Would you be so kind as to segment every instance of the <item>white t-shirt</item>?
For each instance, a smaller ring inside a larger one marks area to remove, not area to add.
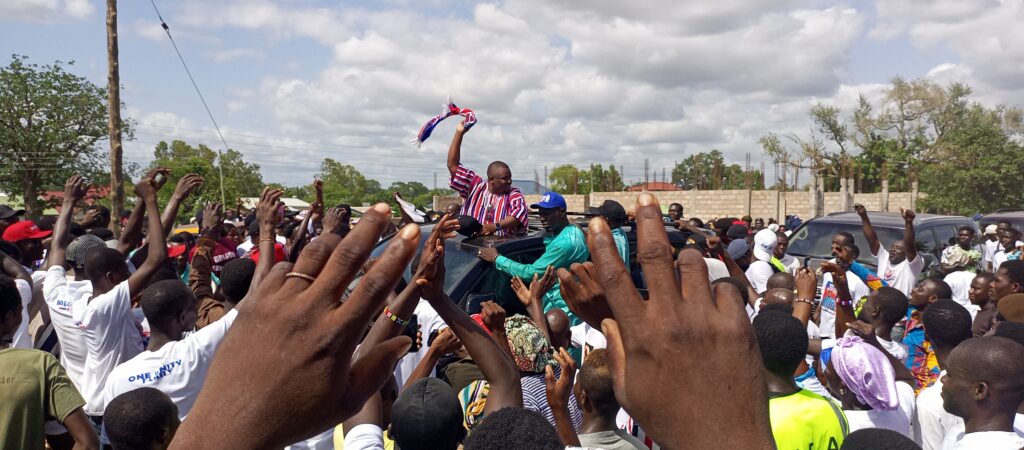
[[[15,285],[19,294],[22,306],[21,315],[22,319],[20,324],[13,336],[11,348],[28,349],[33,349],[33,344],[32,339],[28,331],[30,320],[28,313],[28,307],[32,300],[32,285],[21,279],[14,279]]]
[[[793,256],[788,254],[784,254],[782,258],[779,258],[779,260],[786,269],[788,273],[795,275],[802,265],[799,259]]]
[[[879,344],[892,356],[901,362],[905,362],[909,355],[905,346],[901,343],[885,339],[882,337],[877,337]]]
[[[767,289],[767,283],[769,278],[775,273],[770,263],[763,261],[754,261],[745,272],[747,278],[751,285],[758,294],[763,294]]]
[[[429,349],[428,342],[430,334],[448,326],[437,314],[427,300],[420,299],[414,311],[421,334],[422,344],[417,351],[409,353],[399,360],[394,372],[396,381],[400,391],[402,389],[406,381],[411,374],[420,362],[426,355]],[[433,370],[430,375],[433,376]]]
[[[985,263],[993,262],[993,257],[1000,249],[1000,244],[998,239],[994,241],[985,240],[981,246],[982,248],[982,259],[983,269],[987,271],[988,269]]]
[[[933,385],[922,390],[917,398],[916,405],[915,440],[922,445],[923,450],[940,450],[948,430],[956,426],[964,426],[961,418],[947,412],[944,408],[941,394],[943,382],[941,381],[946,372],[942,371]]]
[[[879,428],[892,430],[900,433],[909,438],[914,439],[913,425],[915,417],[915,394],[912,386],[902,381],[896,381],[896,387],[899,403],[898,407],[892,410],[870,410],[866,411],[844,410],[849,423],[849,432],[870,428]]]
[[[948,274],[944,277],[944,281],[949,285],[952,291],[952,299],[963,306],[970,311],[972,306],[969,299],[969,293],[970,285],[977,274],[965,270],[952,272]]]
[[[600,329],[595,329],[586,323],[582,323],[570,328],[570,339],[571,345],[575,348],[580,348],[582,352],[582,357],[581,361],[585,361],[590,352],[595,349],[602,349],[607,347],[607,341]]]
[[[82,379],[88,354],[85,334],[80,325],[75,319],[73,312],[75,308],[84,308],[92,294],[92,286],[90,281],[82,281],[68,280],[64,267],[54,265],[47,270],[43,288],[43,297],[49,310],[51,322],[59,340],[61,348],[60,355],[60,361],[74,385],[80,390],[82,389]]]
[[[821,311],[819,321],[819,326],[820,332],[823,337],[835,337],[835,304],[830,307],[823,302],[821,306]],[[857,275],[850,271],[847,271],[846,278],[851,297],[855,304],[862,298],[870,295],[870,289]],[[823,292],[831,285],[834,290],[834,282],[831,274],[826,272],[822,276],[821,292]]]
[[[220,319],[180,340],[167,343],[155,351],[144,351],[113,369],[107,378],[103,394],[104,403],[107,404],[119,395],[139,388],[148,387],[155,388],[168,395],[177,407],[180,420],[185,420],[204,383],[208,368],[219,345],[237,315],[237,309],[232,309]]]
[[[715,258],[704,258],[705,261],[708,268],[709,280],[712,282],[721,278],[725,278],[730,276],[729,271],[724,262]]]
[[[1017,439],[1024,439],[1024,414],[1017,413],[1013,424],[1014,432],[980,432],[965,434],[965,427],[962,421],[952,427],[947,431],[942,443],[942,450],[970,450],[977,449],[986,450],[1017,449],[1024,448],[1024,440],[1014,440],[1014,434]]]
[[[84,308],[77,308],[73,310],[75,318],[80,323],[85,333],[88,352],[84,375],[82,379],[82,394],[86,401],[85,412],[90,415],[102,416],[106,404],[103,398],[103,390],[109,374],[120,364],[134,357],[143,351],[142,335],[141,327],[131,310],[131,300],[128,282],[123,281],[108,292],[97,296],[87,303]]]
[[[942,450],[1018,450],[1024,447],[1024,435],[1018,432],[978,432],[966,434],[961,430],[946,439],[943,443]]]
[[[913,261],[911,261],[905,258],[900,264],[892,265],[889,260],[889,254],[885,247],[880,244],[878,253],[874,255],[877,259],[878,267],[878,274],[889,286],[901,291],[909,298],[911,291],[917,283],[917,279],[924,267],[924,258],[918,253]]]
[[[347,431],[344,436],[344,449],[349,450],[384,450],[384,444],[383,431],[378,425],[372,424],[360,424]]]

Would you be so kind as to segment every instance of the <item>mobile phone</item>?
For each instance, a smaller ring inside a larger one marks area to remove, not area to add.
[[[419,342],[417,342],[417,334],[419,331],[418,316],[415,314],[413,314],[408,322],[403,329],[402,334],[409,337],[412,341],[412,345],[409,351],[411,352],[415,352],[419,350],[421,346]]]

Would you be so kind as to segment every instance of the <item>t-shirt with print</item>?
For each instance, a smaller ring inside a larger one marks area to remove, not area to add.
[[[898,432],[909,438],[914,439],[914,425],[916,402],[914,389],[911,385],[901,381],[896,381],[896,390],[899,403],[896,409],[888,410],[872,410],[862,411],[846,410],[845,413],[850,425],[850,432],[870,428],[881,428]]]
[[[47,270],[43,288],[43,296],[49,310],[51,321],[61,346],[60,362],[77,388],[81,389],[83,376],[88,352],[85,334],[80,325],[75,319],[73,311],[77,308],[84,308],[92,294],[92,286],[90,281],[82,281],[68,280],[64,267],[55,264]]]
[[[3,405],[0,409],[0,449],[44,449],[44,423],[49,420],[63,421],[73,412],[85,403],[83,399],[55,358],[50,354],[36,349],[0,349],[0,397]]]
[[[846,418],[840,406],[832,401],[805,389],[802,389],[792,394],[787,395],[769,394],[769,412],[773,435],[778,449],[839,449],[849,431]]]
[[[831,338],[835,337],[835,315],[836,301],[838,297],[838,292],[832,277],[831,273],[824,273],[821,278],[822,279],[820,299],[821,299],[821,309],[819,323],[820,332],[822,336]],[[870,293],[870,289],[857,275],[850,271],[846,271],[847,285],[855,305],[862,298],[867,297]]]
[[[918,253],[913,261],[906,259],[895,265],[891,264],[888,251],[880,244],[878,253],[874,255],[877,259],[878,275],[886,282],[888,286],[895,288],[903,293],[909,298],[911,291],[916,284],[918,276],[920,275],[924,267],[924,258]]]
[[[13,335],[12,348],[29,349],[33,349],[33,343],[29,331],[30,318],[28,309],[32,299],[32,285],[26,281],[21,279],[15,279],[14,281],[17,288],[22,306],[21,315],[22,319],[20,324]]]
[[[85,409],[86,413],[93,416],[102,416],[106,404],[103,399],[103,390],[108,376],[116,366],[134,357],[143,351],[142,329],[131,310],[131,299],[128,281],[120,283],[108,292],[97,296],[87,303],[80,315],[77,308],[74,312],[85,333],[88,353],[82,384],[82,391],[87,403]]]
[[[177,407],[179,419],[185,420],[204,383],[208,368],[218,347],[237,315],[237,309],[232,309],[222,318],[196,332],[192,333],[180,340],[167,343],[155,351],[143,351],[131,359],[117,366],[107,378],[103,394],[103,403],[108,403],[119,395],[139,388],[148,387],[155,388],[168,395]]]
[[[947,431],[957,426],[963,426],[963,419],[945,411],[942,396],[941,398],[942,384],[941,380],[946,371],[942,371],[938,380],[931,386],[924,389],[918,394],[916,402],[916,420],[914,424],[915,440],[921,444],[923,450],[940,450]]]

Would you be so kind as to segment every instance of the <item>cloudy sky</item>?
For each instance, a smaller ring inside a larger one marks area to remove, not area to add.
[[[756,167],[762,161],[757,139],[766,132],[809,133],[808,108],[818,101],[848,109],[861,93],[875,98],[893,76],[968,82],[982,103],[1024,104],[1024,25],[1024,0],[896,0],[835,2],[794,0],[663,1],[561,0],[417,0],[336,1],[316,0],[156,0],[230,145],[263,167],[264,179],[298,186],[311,180],[324,156],[345,162],[386,184],[394,180],[445,181],[444,160],[455,119],[444,122],[420,150],[407,144],[425,120],[438,112],[446,95],[478,112],[479,123],[466,137],[463,160],[476,168],[495,158],[509,162],[516,178],[529,179],[558,164],[612,163],[623,166],[627,182],[642,179],[645,157],[656,171],[695,152],[720,149],[730,161],[742,163],[749,152]],[[156,142],[178,138],[217,147],[221,145],[148,0],[120,1],[122,96],[138,126],[137,141],[126,144],[126,158],[146,165]],[[24,54],[36,63],[76,60],[75,71],[100,84],[106,84],[105,4],[102,0],[1,0],[0,5],[0,55]]]

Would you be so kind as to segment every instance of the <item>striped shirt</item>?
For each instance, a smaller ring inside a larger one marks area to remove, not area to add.
[[[537,374],[529,374],[521,376],[521,385],[523,397],[523,408],[538,412],[542,414],[552,426],[556,426],[555,423],[554,415],[547,401],[545,376],[542,372]],[[582,426],[582,413],[578,406],[576,398],[573,392],[570,392],[570,397],[568,403],[569,414],[574,430],[579,431]],[[562,375],[559,367],[554,369],[556,378]]]
[[[518,188],[512,187],[507,194],[499,195],[490,193],[487,188],[487,184],[484,179],[471,170],[460,164],[450,182],[450,187],[456,191],[465,200],[461,210],[461,214],[473,217],[482,224],[486,224],[499,222],[509,216],[517,218],[522,226],[521,230],[525,230],[528,223],[528,213],[523,194]],[[503,229],[498,231],[496,235],[505,235],[510,234],[508,230]]]

